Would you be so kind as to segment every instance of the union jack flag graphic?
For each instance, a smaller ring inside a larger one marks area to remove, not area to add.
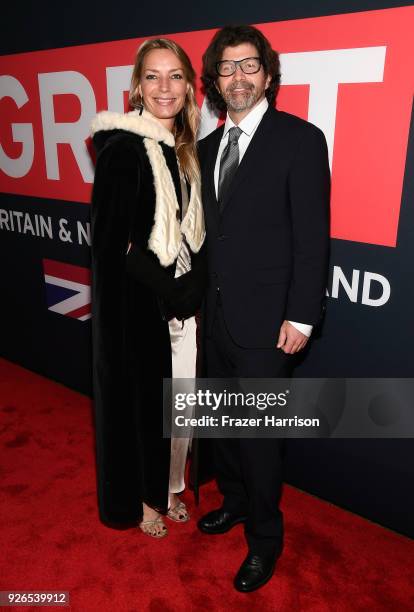
[[[48,259],[43,259],[43,264],[44,276],[46,287],[46,294],[47,306],[50,311],[83,321],[85,321],[91,318],[91,292],[90,269],[83,267]]]

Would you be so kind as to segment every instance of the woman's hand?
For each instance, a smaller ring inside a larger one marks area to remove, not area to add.
[[[203,275],[194,270],[192,270],[175,279],[175,285],[171,298],[166,300],[166,304],[168,308],[174,315],[177,319],[181,320],[189,318],[195,314],[201,305],[205,290],[205,279]]]
[[[128,245],[126,260],[127,270],[129,275],[152,290],[164,303],[163,311],[166,319],[174,317],[180,320],[186,319],[194,315],[199,308],[203,299],[206,286],[206,276],[204,267],[193,269],[179,277],[175,278],[165,271],[151,255],[136,245]]]

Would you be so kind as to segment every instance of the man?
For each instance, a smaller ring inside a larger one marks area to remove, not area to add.
[[[320,321],[326,283],[329,236],[329,165],[325,138],[319,129],[303,120],[272,108],[280,80],[278,56],[260,31],[250,26],[226,27],[216,33],[203,57],[203,81],[209,101],[220,111],[227,110],[226,123],[199,143],[206,227],[210,282],[206,300],[206,356],[208,377],[287,377],[291,373],[294,355],[305,347],[314,325]],[[235,589],[246,592],[257,589],[270,579],[283,545],[283,521],[278,506],[281,488],[281,441],[277,439],[214,439],[214,454],[219,488],[224,497],[222,507],[207,514],[199,522],[199,529],[206,534],[222,534],[243,521],[249,551],[235,578]]]

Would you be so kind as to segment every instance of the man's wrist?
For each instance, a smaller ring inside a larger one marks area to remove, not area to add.
[[[313,325],[306,324],[293,321],[288,321],[290,324],[303,334],[309,338],[311,334],[313,329]]]

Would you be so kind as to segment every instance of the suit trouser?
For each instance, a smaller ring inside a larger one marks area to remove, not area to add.
[[[223,509],[232,513],[247,515],[245,533],[250,552],[261,554],[271,553],[276,554],[281,552],[283,544],[283,517],[279,507],[282,483],[282,451],[283,439],[256,439],[213,439],[214,457],[218,487],[224,497]],[[290,377],[293,358],[276,347],[276,343],[279,329],[275,331],[275,349],[253,349],[243,348],[235,344],[227,329],[219,299],[215,312],[211,335],[206,340],[207,374],[209,378],[232,377],[269,377]]]

